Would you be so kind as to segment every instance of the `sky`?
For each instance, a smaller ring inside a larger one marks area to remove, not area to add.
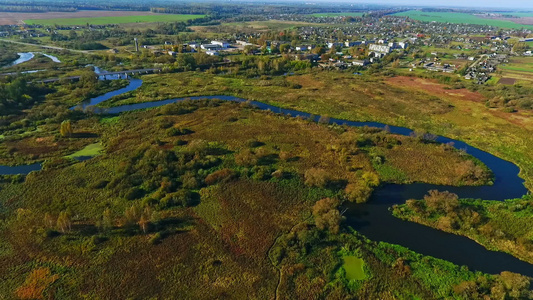
[[[533,0],[357,0],[353,1],[347,0],[308,0],[308,2],[334,2],[357,3],[387,4],[400,5],[432,6],[448,6],[466,7],[489,8],[516,8],[533,10]]]

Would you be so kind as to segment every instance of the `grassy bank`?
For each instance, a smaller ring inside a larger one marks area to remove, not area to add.
[[[422,224],[448,232],[465,236],[492,250],[507,252],[529,263],[533,263],[533,208],[530,197],[502,202],[473,200],[450,201],[444,206],[438,203],[443,201],[445,197],[437,194],[427,197],[423,200],[410,200],[405,204],[394,208],[394,215],[400,218]]]

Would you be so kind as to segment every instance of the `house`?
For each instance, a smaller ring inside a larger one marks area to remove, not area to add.
[[[370,62],[367,60],[355,60],[351,63],[355,66],[365,66],[369,64]]]
[[[346,41],[345,43],[345,47],[352,47],[360,45],[364,42],[361,41]]]
[[[253,46],[253,44],[245,41],[237,40],[236,42],[237,44],[242,46],[243,47],[249,46]]]
[[[369,50],[372,51],[381,53],[385,53],[387,54],[391,52],[391,47],[390,47],[386,45],[372,44],[369,46]]]
[[[213,40],[212,42],[211,40],[211,44],[220,46],[222,48],[227,48],[231,45],[228,42],[224,41]]]
[[[398,45],[401,49],[405,49],[409,47],[409,43],[407,42],[399,42]]]
[[[327,47],[331,49],[332,48],[341,46],[342,48],[343,44],[344,43],[334,42],[328,42],[327,45]]]
[[[208,50],[217,50],[221,48],[221,46],[220,45],[212,44],[203,44],[199,47],[201,47],[201,49]]]
[[[168,51],[168,53],[167,51],[168,55],[175,56],[177,55],[177,52],[173,51]]]
[[[296,46],[296,51],[308,51],[309,49],[309,47],[307,46]]]
[[[206,51],[206,54],[212,56],[218,56],[219,54],[219,52],[215,50],[210,50]]]

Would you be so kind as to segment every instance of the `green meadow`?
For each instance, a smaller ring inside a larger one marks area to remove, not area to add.
[[[32,25],[36,24],[47,25],[85,25],[88,23],[94,25],[115,24],[138,23],[163,22],[177,22],[206,17],[203,15],[170,14],[156,14],[158,15],[134,16],[101,17],[91,18],[67,18],[45,19],[35,19],[25,20],[24,23]]]
[[[436,22],[447,23],[464,24],[487,25],[505,28],[510,28],[514,29],[525,28],[533,29],[533,25],[525,25],[519,24],[509,21],[490,19],[485,19],[480,17],[465,13],[445,12],[424,12],[415,10],[406,11],[394,14],[396,16],[404,16],[409,17],[416,20],[427,22]]]
[[[343,266],[346,272],[346,278],[350,280],[362,280],[366,279],[366,275],[364,271],[364,263],[363,259],[353,256],[347,256],[343,258],[344,262]]]

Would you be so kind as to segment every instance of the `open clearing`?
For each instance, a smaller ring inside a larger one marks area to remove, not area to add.
[[[360,258],[353,256],[347,256],[343,258],[344,260],[344,264],[343,266],[346,272],[346,278],[350,280],[362,280],[366,278],[366,277],[363,266],[364,265],[364,261]]]
[[[460,100],[464,100],[476,102],[480,102],[484,100],[484,97],[480,93],[472,92],[466,89],[446,89],[444,85],[440,84],[435,81],[412,77],[398,76],[400,77],[394,77],[387,79],[387,83],[388,83],[394,86],[413,89],[423,91],[431,95],[436,96],[442,98]]]
[[[84,25],[89,23],[94,25],[115,24],[135,23],[156,22],[170,22],[185,21],[204,17],[206,15],[195,15],[173,14],[165,14],[145,13],[145,15],[133,15],[111,16],[80,17],[70,18],[33,19],[30,19],[23,21],[28,24],[56,25]]]
[[[508,85],[514,85],[516,81],[516,79],[510,78],[501,78],[498,82],[499,84]]]
[[[464,24],[487,25],[500,27],[505,28],[510,28],[515,29],[526,28],[533,29],[533,26],[531,25],[518,24],[514,21],[491,19],[484,18],[470,14],[465,13],[445,12],[425,12],[414,10],[393,14],[396,16],[405,16],[417,20],[427,22],[436,22],[447,23]]]

